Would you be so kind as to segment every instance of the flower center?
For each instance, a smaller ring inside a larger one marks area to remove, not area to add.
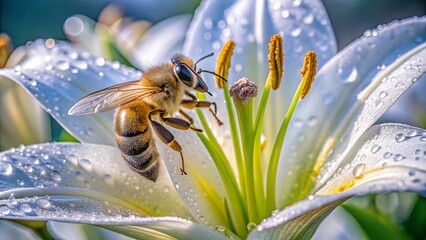
[[[246,78],[238,80],[228,90],[228,84],[216,76],[216,83],[218,87],[223,89],[229,120],[229,124],[237,167],[236,171],[232,170],[228,157],[231,153],[225,153],[219,144],[208,125],[203,113],[198,109],[196,111],[205,132],[197,134],[212,157],[225,185],[227,196],[225,200],[225,214],[228,220],[219,229],[227,229],[241,237],[245,237],[261,220],[270,215],[277,205],[275,196],[276,180],[279,158],[289,122],[298,102],[308,94],[315,77],[317,64],[316,56],[313,51],[309,51],[305,56],[301,72],[301,80],[278,131],[271,154],[266,160],[261,158],[266,156],[262,151],[263,140],[262,136],[263,122],[266,108],[271,89],[275,90],[279,88],[283,73],[284,56],[281,35],[273,35],[270,41],[268,57],[269,65],[269,73],[263,89],[260,102],[254,110],[253,98],[257,95],[257,86]],[[229,40],[224,46],[218,58],[216,69],[217,74],[227,79],[235,43]],[[206,98],[200,93],[197,97],[202,100]],[[264,169],[264,162],[267,162],[267,169]]]

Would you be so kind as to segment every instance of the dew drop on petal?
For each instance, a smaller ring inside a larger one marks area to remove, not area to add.
[[[56,62],[55,67],[60,70],[65,71],[65,70],[69,69],[69,63],[64,60],[60,60]]]
[[[358,177],[356,178],[360,177],[364,170],[366,165],[364,164],[359,164],[355,166],[353,170],[353,173],[354,177]]]
[[[40,198],[36,200],[35,203],[38,207],[43,208],[45,209],[50,207],[51,205],[50,201],[46,198]]]
[[[96,65],[100,66],[104,66],[106,62],[104,58],[102,57],[97,57],[95,61]]]
[[[371,153],[375,154],[376,153],[382,148],[378,145],[374,145],[373,147],[372,145],[371,152]]]
[[[86,159],[80,159],[79,162],[79,166],[83,169],[89,172],[92,170],[92,166],[90,160]]]
[[[395,154],[394,157],[394,161],[397,162],[404,160],[406,157],[400,154]]]
[[[385,152],[383,155],[383,156],[385,159],[390,158],[393,154],[389,152]]]
[[[395,140],[398,142],[404,142],[402,141],[406,140],[406,138],[404,134],[398,134],[395,136]]]
[[[7,205],[0,205],[0,216],[2,215],[6,215],[10,214],[11,210],[10,209]]]
[[[12,173],[13,169],[12,165],[10,163],[2,161],[0,161],[0,175],[8,176],[9,175]]]
[[[26,203],[22,203],[19,208],[20,210],[26,213],[28,213],[32,211],[32,207],[28,204]]]
[[[55,170],[50,173],[50,177],[51,177],[53,181],[57,182],[61,181],[62,178],[61,177],[60,173],[57,171]]]
[[[109,174],[105,174],[103,177],[104,181],[109,184],[113,183],[113,177]]]
[[[358,73],[356,68],[353,64],[349,63],[342,63],[344,64],[340,64],[338,70],[337,69],[341,82],[344,83],[350,83],[355,81]]]

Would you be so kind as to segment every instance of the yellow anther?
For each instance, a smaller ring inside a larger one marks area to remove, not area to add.
[[[235,44],[232,40],[228,40],[224,45],[218,57],[216,65],[216,73],[226,79],[227,79],[230,66],[231,66],[231,59],[235,45]],[[217,76],[215,76],[215,80],[216,84],[219,88],[223,88],[226,83],[224,80]]]
[[[7,61],[9,57],[12,52],[12,46],[11,41],[8,35],[1,33],[0,36],[0,68],[3,68],[6,64]]]
[[[301,96],[302,99],[307,95],[310,90],[315,78],[317,65],[317,60],[316,55],[314,51],[311,51],[307,52],[304,58],[304,61],[303,66],[301,70],[301,75],[302,81],[304,85]]]
[[[283,46],[282,39],[281,35],[277,34],[276,34],[271,37],[269,44],[268,60],[269,62],[269,73],[268,80],[271,87],[271,88],[275,90],[279,88],[283,73],[283,67],[284,59]]]

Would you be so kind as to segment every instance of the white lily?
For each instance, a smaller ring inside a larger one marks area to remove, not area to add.
[[[267,42],[272,34],[278,33],[284,36],[285,71],[281,87],[270,94],[263,127],[266,139],[266,149],[259,153],[260,135],[253,136],[244,132],[244,120],[240,119],[241,134],[255,140],[254,147],[241,138],[242,145],[237,144],[238,135],[231,127],[236,125],[229,103],[222,100],[225,96],[210,83],[210,89],[218,106],[218,114],[225,123],[220,128],[212,117],[204,120],[202,112],[197,112],[206,135],[171,130],[178,141],[182,143],[188,175],[181,177],[179,155],[159,143],[158,147],[164,162],[161,168],[160,179],[152,183],[131,170],[123,161],[115,144],[112,130],[112,112],[82,117],[70,117],[65,113],[79,98],[91,92],[125,81],[139,79],[140,72],[100,58],[93,58],[67,43],[39,40],[27,46],[27,55],[15,69],[1,70],[0,75],[18,82],[38,99],[52,116],[84,144],[54,143],[22,147],[1,153],[0,170],[0,217],[10,219],[65,221],[100,225],[133,237],[144,238],[220,239],[229,236],[235,238],[309,238],[320,222],[337,206],[352,196],[379,192],[400,191],[426,192],[426,130],[399,124],[372,125],[408,87],[424,75],[426,67],[425,18],[415,18],[382,26],[359,39],[329,60],[337,49],[328,18],[321,3],[314,1],[205,1],[197,11],[186,38],[186,53],[195,59],[210,52],[219,50],[229,38],[237,43],[228,80],[232,83],[243,75],[256,82],[262,92],[268,92]],[[301,101],[291,101],[300,81],[299,74],[304,53],[313,49],[317,54],[320,68],[310,93]],[[263,163],[256,157],[252,165],[239,166],[250,157],[263,156]],[[289,110],[295,113],[281,125],[284,114]],[[204,66],[213,66],[212,59],[203,61]],[[259,113],[265,110],[265,101],[260,102]],[[255,151],[247,155],[246,150]]]

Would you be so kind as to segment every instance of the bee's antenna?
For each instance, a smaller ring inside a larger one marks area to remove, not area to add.
[[[213,95],[211,93],[207,91],[206,93],[210,95],[211,96]]]
[[[196,67],[199,62],[205,59],[214,55],[213,51],[212,53],[206,55],[202,57],[198,60],[196,61],[194,65],[194,69],[198,69]]]
[[[214,72],[206,70],[200,69],[197,71],[197,74],[204,72],[209,73],[222,79],[223,81],[228,82],[225,78],[218,74]]]

